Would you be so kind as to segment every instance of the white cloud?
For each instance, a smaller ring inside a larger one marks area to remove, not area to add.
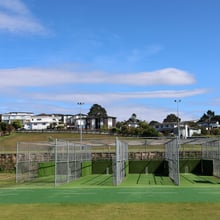
[[[12,13],[15,12],[13,13],[22,14],[29,14],[29,10],[28,9],[22,1],[18,0],[2,0],[4,1],[0,1],[0,8],[6,9],[7,10]]]
[[[0,85],[2,87],[15,86],[19,87],[24,86],[40,86],[61,85],[69,83],[74,83],[99,84],[111,84],[138,85],[142,86],[151,85],[186,85],[194,83],[195,81],[194,77],[190,74],[184,71],[172,68],[163,69],[152,72],[147,72],[128,74],[113,74],[102,72],[95,71],[87,72],[80,72],[70,71],[59,69],[51,69],[29,68],[17,68],[15,69],[4,69],[0,70],[0,74],[1,78]]]
[[[62,71],[43,69],[23,68],[18,68],[16,69],[4,69],[0,70],[0,74],[1,78],[0,85],[2,87],[21,87],[42,86],[48,86],[53,85],[62,84],[74,81],[74,73],[72,76],[70,73]]]
[[[189,97],[206,93],[208,91],[205,89],[196,89],[192,90],[165,90],[149,92],[139,92],[117,93],[88,93],[60,94],[56,94],[56,96],[48,94],[41,93],[35,94],[31,94],[31,96],[35,99],[40,99],[58,101],[73,101],[73,99],[76,103],[78,100],[82,100],[83,102],[90,103],[109,103],[116,102],[121,100],[136,99],[144,99],[165,98],[182,98]]]
[[[156,70],[158,71],[148,72],[136,73],[132,75],[128,75],[127,77],[122,76],[124,75],[118,76],[119,81],[120,79],[121,81],[123,77],[124,82],[128,84],[145,85],[180,85],[193,84],[195,81],[194,77],[190,74],[185,71],[173,68],[164,68],[166,69]]]
[[[0,2],[0,29],[10,32],[24,32],[35,33],[39,33],[41,34],[46,33],[46,29],[35,19],[33,17],[28,9],[22,1],[18,0],[5,0]]]

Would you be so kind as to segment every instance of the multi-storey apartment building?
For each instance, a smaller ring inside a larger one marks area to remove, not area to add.
[[[20,122],[24,125],[27,121],[29,121],[34,114],[31,112],[11,112],[7,113],[1,114],[1,121],[7,124],[11,124],[13,121],[17,120],[22,121]]]

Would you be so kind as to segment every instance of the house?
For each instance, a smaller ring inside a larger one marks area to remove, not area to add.
[[[103,128],[110,129],[116,126],[116,117],[108,116],[94,117],[96,116],[89,116],[91,117],[87,117],[86,126],[87,129],[94,130],[98,130]]]
[[[196,134],[201,134],[201,129],[197,128],[190,127],[185,123],[184,122],[180,123],[179,128],[177,122],[167,122],[163,123],[157,123],[152,126],[153,127],[157,130],[157,131],[162,133],[172,135],[170,134],[178,135],[178,130],[179,132],[180,137],[185,138],[190,137]]]
[[[67,123],[67,128],[72,129],[79,129],[82,125],[82,129],[95,130],[99,130],[103,128],[110,129],[116,126],[116,117],[108,116],[102,116],[98,117],[94,116],[89,116],[86,114],[78,114],[74,115],[70,118],[68,118]]]
[[[66,123],[67,129],[79,129],[82,125],[82,129],[85,129],[86,127],[87,115],[85,114],[77,114],[75,115],[70,116],[72,117],[67,118]]]
[[[13,123],[13,121],[17,120],[21,121],[22,125],[23,125],[27,122],[25,121],[29,121],[34,114],[31,112],[11,112],[7,113],[1,114],[1,121],[7,124],[9,124]]]
[[[198,122],[198,125],[205,128],[206,130],[210,130],[216,128],[220,128],[220,126],[219,121],[212,121],[208,122]]]
[[[179,127],[178,126],[177,122],[167,122],[159,123],[160,122],[153,124],[152,127],[154,128],[159,132],[169,134],[174,133],[175,128]]]
[[[137,117],[135,113],[133,113],[130,118],[126,121],[126,123],[128,127],[136,128],[140,125],[138,125],[140,121],[141,120],[137,119]]]
[[[199,135],[201,134],[201,130],[200,128],[196,128],[190,127],[186,124],[181,124],[179,128],[180,137],[185,138],[191,137],[196,134]],[[177,127],[174,131],[174,134],[178,134],[178,130]]]
[[[48,114],[39,114],[41,115],[32,116],[29,121],[26,121],[24,125],[24,129],[27,130],[44,130],[50,128],[54,128],[58,126],[59,122],[59,118],[53,114],[52,115]]]

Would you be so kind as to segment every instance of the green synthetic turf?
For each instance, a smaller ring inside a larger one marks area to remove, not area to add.
[[[84,177],[70,183],[57,187],[47,187],[47,185],[38,185],[38,183],[13,185],[14,187],[10,186],[9,188],[0,188],[0,204],[30,204],[45,203],[58,204],[99,203],[147,203],[154,202],[165,203],[169,202],[173,203],[184,202],[220,202],[220,179],[210,176],[211,177],[203,176],[197,176],[193,174],[181,174],[180,180],[181,184],[180,186],[175,186],[168,177],[159,176],[155,176],[151,174],[129,174],[120,186],[112,186],[112,175],[92,175]]]
[[[87,188],[75,188],[63,189],[59,188],[41,189],[37,188],[33,189],[0,189],[0,204],[35,204],[39,203],[41,204],[45,203],[52,204],[77,204],[110,203],[162,203],[199,202],[205,203],[216,202],[220,202],[220,187],[179,187],[173,186],[171,187],[119,187]]]
[[[120,185],[120,187],[135,187],[144,186],[142,187],[151,186],[172,186],[174,185],[171,179],[167,176],[162,176],[151,174],[128,174]],[[106,187],[113,186],[112,181],[112,175],[102,174],[95,174],[91,175],[86,176],[66,184],[61,185],[62,188],[83,187]],[[15,184],[15,179],[10,175],[5,175],[0,178],[0,188],[7,187],[13,187],[22,188],[26,187],[31,188],[54,188],[54,176],[50,176],[37,178],[29,182]],[[180,174],[180,186],[220,186],[220,179],[213,176],[199,176],[194,174],[188,173],[190,174]]]

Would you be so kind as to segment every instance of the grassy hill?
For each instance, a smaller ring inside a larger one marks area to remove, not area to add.
[[[48,141],[52,139],[75,139],[80,141],[80,134],[78,133],[61,132],[57,133],[39,132],[36,132],[32,133],[12,133],[11,135],[5,136],[1,136],[0,139],[0,153],[3,152],[15,152],[16,150],[16,148],[17,142],[37,142]],[[98,134],[83,134],[83,139],[88,139],[92,138],[97,139],[103,138],[102,139],[106,138],[110,138],[114,139],[115,138],[114,136]]]

